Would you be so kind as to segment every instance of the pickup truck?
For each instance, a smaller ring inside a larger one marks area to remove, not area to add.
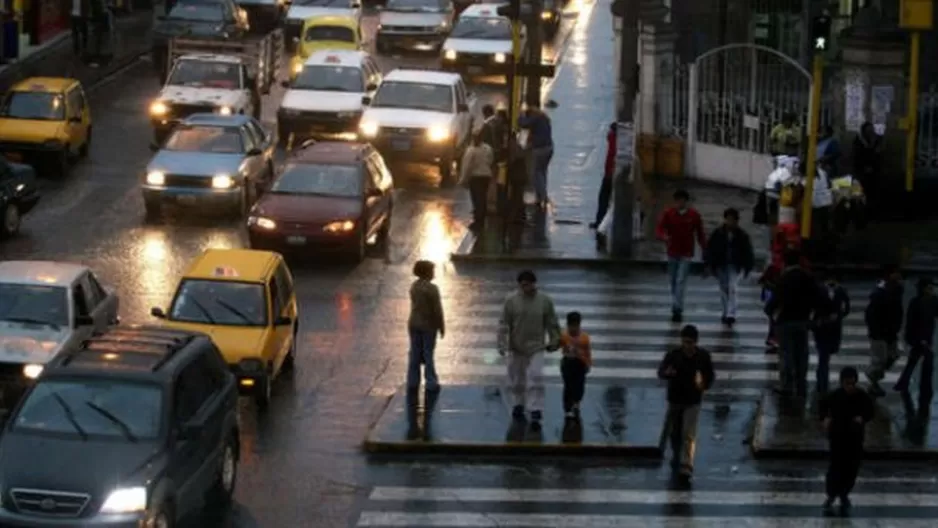
[[[453,184],[457,174],[457,166],[471,138],[474,118],[478,110],[478,98],[468,91],[461,76],[456,73],[407,69],[396,69],[386,75],[373,97],[365,96],[362,101],[367,106],[362,115],[359,132],[363,138],[373,144],[387,160],[435,164],[440,171],[441,185]]]
[[[439,51],[455,20],[455,8],[452,0],[388,0],[386,6],[381,9],[375,43],[378,54],[388,54],[397,49],[404,49],[418,51]]]

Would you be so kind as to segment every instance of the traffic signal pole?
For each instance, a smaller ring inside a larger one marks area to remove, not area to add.
[[[543,61],[543,24],[542,15],[544,7],[543,0],[530,0],[531,11],[526,21],[527,46],[526,63],[532,65],[541,65]],[[531,69],[525,77],[526,88],[525,101],[528,106],[540,106],[541,98],[541,80],[543,75],[535,69]]]
[[[512,54],[509,66],[508,80],[509,98],[509,110],[511,129],[513,131],[517,129],[520,112],[521,92],[521,84],[518,79],[517,70],[517,65],[523,52],[521,44],[522,24],[519,20],[512,20]]]
[[[813,195],[817,171],[817,145],[821,99],[823,82],[823,53],[828,49],[831,21],[829,16],[823,15],[814,20],[813,57],[810,103],[808,122],[808,147],[806,164],[804,168],[805,184],[805,191],[802,204],[801,225],[801,235],[803,239],[810,239],[812,232]]]
[[[634,183],[635,179],[632,151],[635,131],[634,114],[634,106],[638,88],[638,69],[637,58],[638,50],[640,3],[638,0],[616,0],[612,6],[612,14],[621,20],[619,68],[619,85],[620,95],[617,124],[617,160],[613,183],[612,230],[609,247],[611,256],[627,258],[632,256],[633,242],[633,219],[635,203]],[[627,137],[630,130],[633,137]]]

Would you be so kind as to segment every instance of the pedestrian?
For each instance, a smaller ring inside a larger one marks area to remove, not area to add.
[[[528,161],[529,181],[533,184],[538,208],[545,210],[549,201],[548,192],[548,168],[553,155],[552,123],[548,115],[537,105],[529,105],[518,121],[520,129],[528,131],[528,138],[525,146],[529,157]]]
[[[833,169],[830,165],[824,162],[819,162],[815,177],[815,181],[812,191],[812,235],[811,240],[816,242],[812,255],[823,256],[827,254],[827,238],[831,223],[831,218],[834,200],[830,175]]]
[[[737,307],[737,290],[740,277],[748,277],[754,266],[754,253],[750,238],[746,232],[739,226],[739,211],[733,208],[728,208],[723,213],[724,223],[711,234],[704,253],[704,262],[707,270],[717,278],[721,294],[722,312],[721,319],[724,325],[731,326],[735,324]]]
[[[860,182],[866,194],[869,213],[874,215],[880,212],[882,202],[880,194],[885,191],[882,180],[882,156],[884,148],[882,136],[876,133],[875,129],[870,122],[865,122],[854,139],[852,147],[853,162],[852,173]]]
[[[504,157],[504,152],[505,142],[503,137],[505,132],[504,125],[496,114],[494,106],[490,104],[486,104],[482,109],[483,121],[481,132],[483,141],[491,147],[495,156],[496,162],[502,161]]]
[[[72,0],[71,5],[71,11],[70,15],[73,50],[76,57],[84,57],[87,48],[88,40],[88,29],[91,6],[89,0]]]
[[[612,122],[609,126],[606,137],[606,151],[603,175],[599,192],[596,217],[594,222],[590,224],[590,228],[596,229],[602,222],[609,208],[612,195],[612,186],[616,164],[617,146],[617,124]]]
[[[801,149],[801,128],[797,125],[795,114],[791,112],[786,112],[782,118],[782,122],[774,127],[770,133],[770,151],[773,156],[785,155],[792,156],[798,156]]]
[[[780,368],[781,386],[775,391],[787,397],[794,396],[804,399],[807,395],[807,371],[809,364],[809,328],[813,313],[817,310],[820,300],[819,288],[814,278],[801,264],[801,253],[796,250],[789,250],[784,257],[784,268],[779,277],[772,297],[767,308],[768,313],[772,314],[780,351]]]
[[[839,173],[840,165],[840,161],[842,154],[840,143],[836,136],[834,128],[829,125],[825,125],[820,132],[817,147],[817,158],[819,162],[829,165],[832,170],[829,174],[829,178],[836,178]]]
[[[552,299],[547,295],[538,291],[536,276],[531,270],[524,270],[518,276],[519,291],[511,295],[505,302],[499,324],[498,337],[498,353],[507,357],[507,370],[513,409],[511,414],[515,420],[524,420],[526,410],[530,410],[531,426],[534,431],[540,431],[543,414],[544,391],[543,364],[545,351],[556,351],[560,345],[560,329]]]
[[[934,286],[932,280],[928,278],[923,278],[918,281],[916,295],[911,299],[907,307],[904,337],[910,348],[907,363],[899,379],[895,385],[894,390],[901,392],[908,392],[912,375],[919,361],[923,361],[919,389],[919,398],[920,408],[928,409],[933,393],[932,379],[934,366],[934,358],[932,346],[938,312],[938,299],[934,294]]]
[[[850,301],[848,291],[841,285],[837,276],[831,272],[822,282],[821,287],[825,302],[821,302],[815,313],[813,331],[818,360],[816,372],[816,391],[819,396],[826,395],[829,389],[829,366],[831,357],[839,352],[842,340],[843,330],[843,322],[850,312]]]
[[[489,188],[493,179],[496,166],[492,147],[483,141],[483,131],[476,131],[472,137],[470,146],[466,150],[460,163],[460,183],[468,186],[473,210],[473,222],[470,228],[476,230],[481,229],[484,225],[488,210],[487,205]]]
[[[686,190],[680,189],[672,194],[676,205],[665,210],[656,229],[656,236],[665,242],[667,247],[669,284],[672,303],[672,322],[681,322],[686,282],[692,260],[695,253],[695,238],[703,253],[706,247],[706,238],[701,217],[698,211],[689,205],[690,196]]]
[[[527,161],[523,150],[517,139],[516,134],[507,134],[506,174],[507,180],[506,219],[513,223],[523,223],[525,219],[524,194],[528,179]]]
[[[668,382],[667,395],[668,406],[666,424],[666,429],[669,434],[673,454],[672,467],[686,477],[691,477],[693,470],[699,412],[703,394],[712,387],[715,377],[710,354],[705,350],[698,347],[698,329],[692,325],[687,325],[680,331],[681,346],[667,353],[659,365],[658,377]]]
[[[820,402],[821,419],[829,441],[829,463],[826,479],[826,499],[824,503],[825,510],[831,511],[835,500],[839,499],[841,514],[846,514],[851,504],[849,495],[855,484],[863,454],[865,426],[873,418],[874,406],[872,398],[858,386],[858,371],[852,367],[844,367],[840,374],[840,387]]]
[[[759,283],[762,287],[761,292],[761,301],[763,305],[763,309],[768,318],[768,329],[765,341],[765,350],[766,354],[777,354],[778,344],[774,327],[774,317],[770,308],[777,287],[777,283],[782,271],[783,263],[773,261],[765,269],[759,279]]]
[[[884,267],[883,278],[876,286],[870,295],[865,314],[865,319],[870,345],[870,361],[865,373],[870,382],[869,394],[874,398],[884,396],[885,392],[878,384],[899,357],[898,344],[898,336],[903,324],[903,297],[904,293],[899,268],[894,266]]]
[[[567,314],[566,321],[566,331],[560,336],[560,344],[563,355],[560,366],[563,383],[563,404],[566,419],[580,419],[580,404],[583,398],[585,391],[586,376],[592,365],[592,358],[590,338],[587,333],[582,331],[582,315],[575,311]]]
[[[93,67],[99,66],[106,58],[106,51],[110,51],[108,47],[111,31],[110,22],[110,12],[109,7],[104,0],[86,0],[91,8],[89,12],[92,32],[90,60],[89,64]]]
[[[408,324],[410,344],[407,379],[407,386],[410,391],[418,390],[420,383],[420,366],[424,368],[425,389],[429,392],[435,392],[441,389],[435,368],[434,355],[437,337],[441,339],[445,336],[445,323],[439,288],[432,283],[435,273],[435,266],[431,261],[420,260],[413,266],[413,273],[417,278],[412,284],[410,290],[411,309]]]

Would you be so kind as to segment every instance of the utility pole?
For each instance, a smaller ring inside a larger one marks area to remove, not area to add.
[[[543,61],[542,51],[543,47],[543,24],[542,15],[544,7],[544,0],[529,0],[531,9],[530,13],[526,20],[527,46],[527,54],[526,63],[531,65],[540,66]],[[526,74],[526,86],[525,103],[529,106],[540,106],[541,84],[542,74],[535,69]]]
[[[520,112],[521,86],[518,76],[518,66],[522,62],[521,58],[524,51],[521,45],[521,33],[523,25],[521,18],[521,5],[520,0],[511,0],[508,4],[497,8],[497,13],[509,19],[511,23],[512,33],[512,52],[506,64],[506,84],[508,99],[508,106],[510,121],[510,131],[514,132],[517,128],[518,119]]]
[[[828,50],[831,26],[831,18],[826,13],[814,19],[812,32],[813,38],[813,60],[810,103],[808,123],[808,144],[806,165],[804,166],[805,188],[801,217],[801,234],[803,239],[810,239],[812,228],[813,198],[817,167],[817,143],[823,79],[823,54]]]
[[[634,137],[635,132],[634,107],[639,82],[637,61],[639,30],[640,0],[614,0],[611,10],[613,15],[621,20],[619,70],[619,98],[617,132],[617,149],[616,170],[613,183],[613,215],[610,251],[613,256],[626,258],[632,256],[633,228],[633,217],[635,204],[634,187]]]
[[[919,91],[921,32],[933,30],[934,6],[934,0],[902,0],[900,7],[900,27],[910,31],[910,49],[907,114],[905,122],[907,136],[906,141],[905,166],[905,186],[907,193],[913,190],[915,171],[915,157],[917,149],[918,115],[918,99]]]

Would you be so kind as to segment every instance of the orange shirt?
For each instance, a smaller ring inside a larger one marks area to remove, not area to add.
[[[590,339],[587,333],[581,331],[578,336],[571,336],[565,330],[560,337],[561,351],[565,357],[574,357],[579,359],[587,366],[592,366],[592,359]]]

